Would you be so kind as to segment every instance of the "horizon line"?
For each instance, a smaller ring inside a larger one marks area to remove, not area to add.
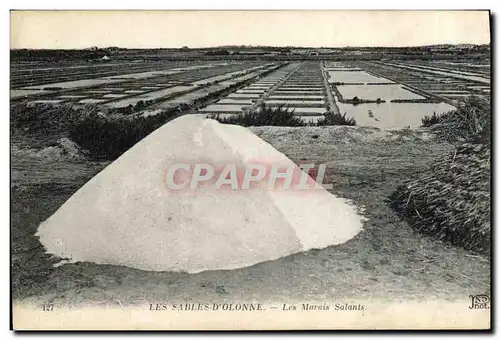
[[[417,48],[441,46],[460,46],[464,45],[481,46],[491,46],[491,42],[479,44],[477,43],[469,43],[465,42],[463,43],[441,43],[425,45],[408,45],[404,46],[400,45],[388,46],[373,46],[359,45],[337,46],[323,46],[319,47],[309,46],[294,46],[286,45],[288,46],[272,45],[216,45],[196,47],[184,46],[176,47],[170,46],[132,47],[126,47],[115,45],[100,46],[94,45],[87,47],[50,48],[23,47],[15,48],[10,48],[11,52],[13,50],[85,50],[93,48],[103,49],[112,48],[135,50],[160,49],[182,49],[186,47],[190,50],[220,48],[252,48],[256,49],[261,48],[285,48],[308,49],[334,49],[357,48]]]

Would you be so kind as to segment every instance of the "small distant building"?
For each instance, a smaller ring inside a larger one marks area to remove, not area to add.
[[[110,61],[111,59],[107,56],[106,55],[104,56],[99,60],[104,61]]]

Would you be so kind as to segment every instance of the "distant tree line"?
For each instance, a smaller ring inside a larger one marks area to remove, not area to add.
[[[103,49],[91,50],[46,50],[24,49],[19,49],[15,50],[11,50],[10,53],[11,60],[34,61],[47,61],[70,60],[88,60],[99,59],[105,56],[110,54],[109,51]]]
[[[116,47],[102,48],[93,47],[88,49],[76,50],[49,50],[19,49],[10,51],[11,60],[28,61],[91,60],[101,59],[105,55],[113,55],[115,60],[120,59],[141,58],[145,60],[195,60],[200,57],[210,57],[215,59],[226,58],[238,60],[304,60],[308,59],[365,60],[379,60],[384,58],[399,59],[458,59],[481,60],[488,59],[490,54],[490,45],[434,45],[432,46],[410,47],[353,47],[320,49],[310,48],[270,47],[253,47],[223,46],[216,48],[190,48],[186,46],[181,48],[133,49],[124,49]],[[306,50],[318,52],[319,55],[307,55]]]

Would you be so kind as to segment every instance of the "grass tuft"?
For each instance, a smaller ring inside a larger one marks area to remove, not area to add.
[[[219,123],[240,125],[245,127],[252,126],[289,126],[293,127],[300,126],[306,126],[307,124],[300,118],[294,115],[294,111],[282,105],[276,106],[274,107],[268,106],[263,103],[259,106],[259,109],[254,112],[246,112],[242,114],[236,114],[230,117],[221,117],[217,114],[210,115],[209,118],[219,121]]]
[[[93,159],[104,159],[111,160],[115,159],[145,137],[161,126],[179,115],[176,111],[166,111],[153,116],[144,117],[140,116],[109,116],[93,112],[92,113],[81,117],[69,131],[69,135],[72,140],[83,148],[89,151],[90,155]]]
[[[469,142],[490,144],[491,120],[491,108],[489,98],[480,96],[470,96],[460,100],[457,105],[457,109],[440,115],[433,114],[432,116],[425,116],[422,120],[422,127],[429,127],[433,126],[444,137],[451,140],[458,140],[464,142]]]
[[[32,105],[20,103],[11,106],[11,126],[13,130],[39,137],[47,146],[53,144],[57,139],[66,137],[70,139],[88,152],[90,158],[100,160],[114,160],[136,143],[164,124],[180,115],[180,111],[174,109],[149,116],[128,116],[104,112],[94,105],[90,105],[83,108],[75,108],[70,106]]]
[[[422,127],[429,127],[437,124],[440,123],[442,115],[437,115],[435,111],[432,116],[424,116],[422,119]]]
[[[350,117],[351,118],[346,117],[346,113],[342,114],[338,113],[339,114],[333,113],[327,113],[329,114],[325,114],[324,118],[321,119],[317,121],[314,125],[315,126],[322,126],[341,125],[354,126],[356,125],[356,121],[354,118]]]
[[[240,114],[235,114],[229,117],[222,117],[218,114],[211,114],[208,118],[214,119],[222,123],[240,125],[247,127],[252,126],[286,126],[290,127],[305,126],[317,126],[340,125],[348,125],[353,126],[357,124],[354,118],[347,118],[346,113],[342,114],[334,114],[328,113],[326,114],[316,122],[311,123],[307,123],[298,116],[294,116],[294,110],[288,108],[284,105],[274,106],[268,106],[263,102],[255,112],[247,112]]]
[[[11,119],[10,118],[11,127],[15,129],[21,129],[25,131],[30,131],[34,132],[43,131],[57,134],[67,130],[72,125],[83,115],[85,115],[91,112],[97,112],[97,109],[95,105],[88,105],[82,108],[75,109],[69,106],[63,105],[57,107],[49,104],[31,104],[20,102],[11,105],[10,113]]]

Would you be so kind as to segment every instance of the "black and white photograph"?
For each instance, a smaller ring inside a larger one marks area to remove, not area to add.
[[[10,270],[12,330],[34,330],[491,330],[491,240],[492,49],[491,42],[492,12],[485,10],[462,10],[20,10],[10,10]]]

